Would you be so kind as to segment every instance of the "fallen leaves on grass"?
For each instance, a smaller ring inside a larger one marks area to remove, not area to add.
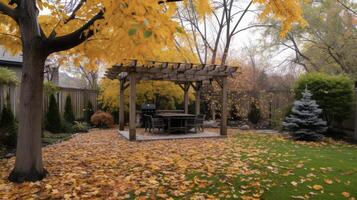
[[[204,139],[138,142],[130,142],[119,137],[115,129],[81,134],[67,141],[44,148],[44,164],[50,175],[43,180],[33,183],[14,184],[5,180],[14,164],[14,158],[7,160],[0,160],[0,197],[6,199],[126,199],[130,198],[143,199],[221,199],[228,198],[255,199],[264,198],[264,193],[277,184],[270,176],[293,176],[296,170],[306,170],[309,159],[290,161],[292,153],[284,153],[272,151],[263,143],[276,142],[284,143],[288,141],[279,136],[258,136],[264,139],[256,140],[257,136],[252,134],[248,137],[239,137],[239,143],[236,137],[230,136],[224,139]],[[311,181],[317,178],[317,170],[309,168],[315,173],[307,172],[306,176],[298,176],[300,180],[289,182],[297,189],[302,186],[305,181]],[[297,199],[308,199],[309,195],[297,195],[291,197]],[[312,189],[322,191],[324,186],[314,185]],[[329,172],[333,169],[326,167],[319,170]],[[333,180],[325,179],[325,184],[332,184]],[[289,167],[285,167],[285,163],[294,163]],[[310,143],[300,143],[304,145],[310,145]],[[345,192],[343,196],[351,194]]]
[[[86,134],[79,135],[68,141],[53,145],[44,148],[44,166],[49,172],[49,176],[40,182],[31,183],[15,184],[8,182],[6,178],[14,163],[14,158],[1,161],[0,178],[0,196],[6,199],[25,199],[29,198],[52,199],[60,198],[67,199],[75,198],[86,199],[100,198],[115,199],[123,199],[127,197],[146,198],[152,199],[159,198],[181,198],[187,195],[194,197],[201,195],[191,194],[193,188],[207,188],[211,183],[205,179],[198,176],[191,180],[186,176],[192,171],[208,178],[220,172],[232,177],[238,174],[251,174],[256,172],[250,169],[247,163],[241,162],[241,153],[252,153],[252,157],[259,154],[259,150],[234,146],[231,139],[203,139],[143,142],[130,142],[119,137],[116,130],[106,130],[104,131],[96,131]],[[262,193],[255,194],[253,188],[261,188],[255,181],[245,183],[251,190],[247,194],[255,198]],[[229,192],[215,195],[233,196],[232,190],[225,190]],[[209,199],[209,195],[202,195]]]

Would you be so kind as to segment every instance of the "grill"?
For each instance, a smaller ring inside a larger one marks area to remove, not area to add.
[[[143,127],[145,124],[145,120],[149,120],[145,118],[144,115],[148,115],[153,116],[156,114],[156,105],[154,104],[142,104],[141,107],[141,126]]]
[[[156,113],[156,105],[154,104],[142,104],[141,107],[141,114],[144,115],[155,115]]]

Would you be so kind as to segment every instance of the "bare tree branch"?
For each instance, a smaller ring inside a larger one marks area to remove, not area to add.
[[[350,12],[355,15],[357,15],[357,11],[353,10],[352,8],[348,6],[344,3],[339,0],[336,1],[339,2],[342,6],[343,7]]]

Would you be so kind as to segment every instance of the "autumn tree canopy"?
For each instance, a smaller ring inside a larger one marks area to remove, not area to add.
[[[38,19],[41,36],[45,38],[50,47],[56,47],[49,49],[50,53],[65,50],[70,47],[76,47],[65,53],[75,53],[84,55],[90,58],[94,63],[96,59],[103,59],[109,63],[116,63],[121,58],[143,58],[147,59],[156,57],[164,47],[169,48],[175,47],[174,39],[175,35],[184,33],[178,22],[171,20],[178,6],[174,3],[158,3],[158,0],[149,0],[145,1],[133,0],[124,0],[120,1],[108,0],[99,1],[95,0],[37,0],[37,4],[39,11],[39,15]],[[19,53],[21,50],[21,40],[17,23],[16,14],[17,1],[10,1],[14,4],[8,5],[8,0],[0,0],[0,12],[9,15],[0,15],[0,44],[12,53]],[[254,3],[260,4],[266,6],[261,16],[273,15],[282,22],[281,34],[284,35],[289,31],[291,24],[297,22],[304,24],[299,7],[299,0],[293,0],[286,1],[282,0],[267,1],[262,0],[255,0]],[[198,12],[202,16],[210,12],[210,4],[208,0],[192,0],[193,4],[196,8]],[[188,0],[182,3],[187,4]]]

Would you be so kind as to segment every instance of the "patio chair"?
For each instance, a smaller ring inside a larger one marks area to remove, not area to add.
[[[197,128],[196,117],[188,119],[186,121],[185,127],[185,131],[186,133],[190,131],[192,129],[194,129],[194,133],[198,132],[197,131]]]
[[[144,114],[143,117],[143,122],[145,130],[145,131],[150,130],[151,126],[151,116],[149,115]]]
[[[154,117],[150,116],[151,126],[149,129],[149,132],[153,133],[155,132],[155,128],[159,130],[157,131],[160,132],[160,130],[164,130],[165,126],[164,120],[162,118]]]
[[[203,121],[204,123],[205,115],[201,114],[200,114],[198,115],[197,115],[195,119],[196,123],[197,130],[201,132],[204,132]]]

